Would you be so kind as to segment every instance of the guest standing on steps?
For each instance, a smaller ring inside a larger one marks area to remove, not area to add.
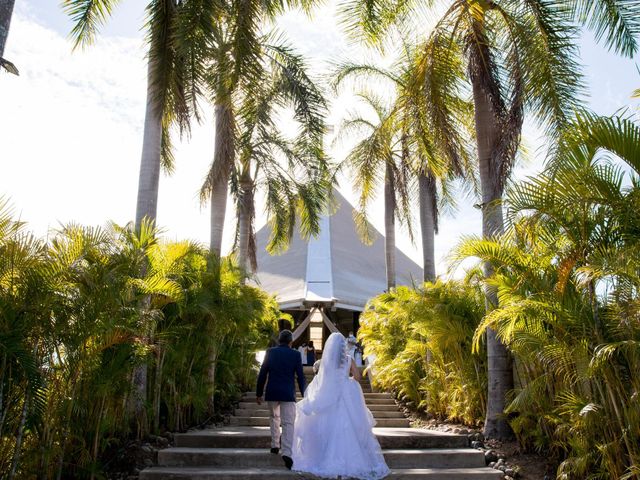
[[[314,346],[313,341],[310,341],[307,346],[307,352],[306,365],[313,366],[316,360],[316,352]]]
[[[299,352],[291,348],[293,340],[292,332],[288,330],[283,330],[278,337],[279,346],[268,349],[258,376],[256,395],[256,400],[259,406],[263,401],[263,394],[270,411],[271,453],[277,454],[281,452],[286,468],[291,469],[293,463],[292,458],[292,448],[296,410],[295,385],[294,381],[296,375],[300,392],[304,396],[306,384],[302,366],[302,360]]]
[[[299,352],[303,366],[306,365],[307,359],[307,343],[305,342],[298,347],[297,351]]]

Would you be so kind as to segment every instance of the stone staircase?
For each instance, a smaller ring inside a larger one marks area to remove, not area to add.
[[[255,392],[248,392],[243,396],[228,427],[200,430],[174,435],[175,446],[158,452],[158,466],[148,468],[140,473],[140,480],[167,480],[172,479],[221,480],[260,479],[281,480],[316,478],[286,470],[279,455],[270,454],[269,412],[264,405],[260,406],[255,403]],[[413,429],[389,393],[373,392],[367,379],[362,379],[361,384],[367,405],[377,422],[374,432],[380,444],[391,473],[388,479],[403,480],[498,480],[503,478],[502,472],[486,467],[483,452],[469,448],[469,442],[466,436],[421,429]],[[313,377],[312,367],[304,367],[308,383]]]

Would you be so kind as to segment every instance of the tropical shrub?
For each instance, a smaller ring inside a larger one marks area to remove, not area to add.
[[[508,196],[508,216],[512,225],[506,237],[490,241],[469,238],[458,250],[459,257],[475,256],[492,263],[496,271],[485,283],[497,292],[500,305],[484,318],[476,335],[478,342],[485,327],[494,328],[516,358],[517,384],[506,413],[513,416],[511,424],[521,443],[554,454],[560,461],[558,479],[637,478],[640,474],[640,300],[638,293],[640,286],[640,126],[629,118],[610,118],[581,113],[560,139],[545,172],[516,186]]]
[[[484,352],[472,352],[471,347],[474,334],[484,312],[482,292],[477,282],[470,279],[463,281],[426,283],[420,288],[399,287],[372,299],[361,317],[361,325],[358,336],[366,347],[368,355],[375,354],[375,368],[374,383],[384,389],[395,391],[399,398],[411,403],[418,409],[442,418],[474,424],[482,417],[486,404],[486,369]]]
[[[203,248],[188,242],[162,242],[148,223],[138,233],[131,227],[111,225],[103,229],[68,224],[46,241],[33,237],[23,224],[14,220],[5,200],[0,207],[0,470],[10,478],[92,478],[108,469],[114,453],[140,432],[184,429],[207,421],[224,410],[243,388],[252,383],[255,372],[255,351],[266,346],[277,327],[278,310],[275,301],[256,288],[242,285],[239,271],[227,261],[217,266]],[[132,415],[134,372],[146,373],[148,389],[143,399],[147,418]],[[212,360],[218,366],[216,378],[208,377]],[[217,402],[215,411],[210,410],[212,393]]]
[[[485,343],[487,328],[493,328],[514,357],[515,383],[505,413],[521,445],[557,459],[559,479],[628,479],[640,477],[640,261],[640,125],[632,118],[606,117],[580,112],[559,138],[543,173],[512,186],[506,198],[508,226],[505,236],[492,239],[467,237],[453,253],[454,264],[473,256],[494,266],[491,275],[485,279],[476,268],[465,281],[438,281],[415,290],[402,287],[373,299],[363,316],[360,336],[370,354],[375,354],[376,382],[432,414],[471,423],[483,422],[486,386]],[[498,306],[485,314],[481,287],[497,293]]]

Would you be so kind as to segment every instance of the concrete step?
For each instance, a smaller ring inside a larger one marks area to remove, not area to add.
[[[259,406],[254,404],[254,408],[235,409],[234,416],[241,417],[269,417],[271,412],[267,409],[263,409]],[[405,418],[403,413],[397,410],[371,410],[375,418]]]
[[[269,426],[270,422],[269,418],[265,416],[236,416],[238,415],[230,417],[230,425],[245,426]],[[381,427],[406,428],[410,427],[410,421],[406,418],[403,417],[399,418],[376,418],[376,426]]]
[[[180,447],[211,448],[259,448],[268,449],[270,445],[270,432],[268,427],[252,426],[231,426],[223,428],[213,428],[174,434],[175,446]],[[383,428],[375,427],[373,431],[383,449],[426,449],[437,448],[441,449],[460,448],[468,448],[469,444],[468,436],[423,429],[405,428]]]
[[[309,384],[315,377],[315,375],[313,375],[305,374],[305,379]],[[370,384],[369,379],[366,377],[360,379],[362,380],[357,381],[362,384]]]
[[[228,480],[251,479],[286,480],[297,479],[312,479],[317,480],[317,477],[304,475],[299,473],[287,470],[283,466],[279,468],[245,468],[187,467],[153,467],[143,470],[140,474],[140,480]],[[476,468],[470,469],[458,468],[450,469],[394,469],[386,479],[401,480],[426,479],[431,480],[498,480],[503,478],[503,472],[489,468]]]
[[[394,399],[392,398],[371,398],[367,397],[367,394],[365,394],[365,400],[367,405],[393,405],[397,407],[397,406]]]
[[[398,407],[395,402],[383,403],[373,403],[367,402],[367,406],[372,412],[379,411],[398,411]],[[265,404],[259,406],[254,401],[250,402],[240,402],[236,411],[241,410],[258,408],[256,409],[265,409]]]
[[[173,448],[158,450],[158,466],[181,466],[194,467],[198,466],[221,467],[236,467],[240,465],[251,468],[258,467],[279,467],[283,464],[280,456],[272,454],[266,449],[199,448]],[[387,465],[391,468],[478,468],[485,466],[484,455],[481,451],[473,449],[418,449],[412,450],[401,449],[397,450],[384,450],[383,452]]]

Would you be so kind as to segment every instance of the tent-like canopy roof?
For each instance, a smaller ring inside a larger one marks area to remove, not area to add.
[[[337,210],[332,216],[322,216],[320,235],[305,242],[296,231],[287,251],[281,255],[270,256],[265,248],[269,241],[270,229],[266,224],[256,235],[258,268],[256,282],[261,288],[276,296],[281,309],[302,309],[315,304],[330,304],[338,308],[362,312],[368,300],[386,290],[384,236],[378,233],[373,244],[369,246],[363,244],[357,233],[353,217],[353,206],[335,189],[334,194],[337,204]],[[398,285],[409,285],[422,282],[422,268],[396,248],[396,276]]]

